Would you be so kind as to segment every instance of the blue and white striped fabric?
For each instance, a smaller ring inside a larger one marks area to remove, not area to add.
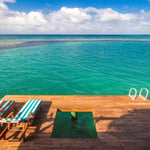
[[[7,100],[8,101],[0,101],[0,116],[1,118],[5,116],[7,116],[5,115],[9,112],[7,111],[11,111],[10,110],[13,106],[15,103],[15,101],[11,101]]]
[[[42,101],[42,100],[35,99],[32,99],[28,100],[28,101],[21,109],[14,118],[3,118],[1,122],[9,122],[7,121],[14,122],[23,121],[23,122],[27,121],[28,118],[31,113],[34,115],[36,111],[39,107]]]

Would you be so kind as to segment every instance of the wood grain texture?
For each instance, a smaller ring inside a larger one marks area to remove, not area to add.
[[[135,149],[137,150],[146,149],[150,149],[150,101],[148,100],[145,101],[139,98],[134,101],[129,98],[129,96],[113,96],[109,95],[99,96],[79,96],[73,95],[69,96],[61,95],[60,96],[56,95],[6,95],[2,100],[14,100],[17,102],[16,107],[19,109],[29,99],[43,99],[42,109],[40,113],[38,113],[33,124],[33,126],[28,129],[27,134],[27,140],[23,143],[11,141],[12,137],[16,137],[20,134],[10,130],[7,137],[10,141],[0,141],[0,150],[26,150],[53,149],[57,150],[61,149],[65,150],[84,149],[88,150],[95,149],[104,150],[108,149],[111,150],[126,149],[131,150]],[[57,139],[51,138],[51,133],[53,129],[54,122],[56,117],[57,109],[64,111],[91,111],[93,114],[95,124],[98,137],[97,139]]]

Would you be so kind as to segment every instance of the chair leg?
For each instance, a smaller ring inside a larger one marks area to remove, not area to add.
[[[1,139],[5,140],[6,138],[6,132],[7,132],[9,127],[7,123],[6,127],[4,127],[4,128],[0,134],[0,139]]]
[[[22,136],[20,137],[20,141],[23,142],[24,142],[26,137],[25,138],[26,131],[28,127],[28,123],[25,123],[23,126]]]

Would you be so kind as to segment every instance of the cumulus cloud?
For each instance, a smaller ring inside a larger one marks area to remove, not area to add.
[[[8,2],[11,3],[15,3],[17,1],[15,0],[0,0],[0,3]]]
[[[138,13],[121,13],[110,8],[102,9],[98,9],[93,7],[83,8],[71,8],[63,7],[48,14],[45,14],[40,11],[30,11],[29,13],[25,12],[16,11],[10,10],[7,6],[5,2],[15,2],[15,0],[0,0],[0,33],[4,34],[5,33],[13,34],[14,33],[34,33],[36,34],[41,33],[52,34],[56,33],[75,34],[90,34],[94,33],[99,34],[136,34],[150,34],[150,12],[146,12],[142,10]]]
[[[76,24],[85,22],[86,21],[91,19],[91,16],[89,15],[85,12],[78,8],[69,8],[63,7],[58,11],[54,12],[50,14],[50,18],[55,21],[61,21],[59,20],[64,19],[63,21],[74,23]]]
[[[123,14],[113,10],[110,8],[106,8],[108,9],[100,9],[97,14],[99,16],[99,20],[102,21],[107,21],[105,22],[114,21],[130,21],[134,19],[135,19],[135,15],[126,13],[127,14]]]

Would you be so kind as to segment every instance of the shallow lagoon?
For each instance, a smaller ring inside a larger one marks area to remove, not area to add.
[[[84,41],[80,41],[58,42],[60,41],[49,43],[41,43],[37,45],[31,43],[27,45],[14,47],[12,48],[7,48],[0,50],[0,97],[9,94],[44,94],[49,95],[53,94],[58,95],[119,95],[124,95],[128,94],[130,87],[135,87],[139,90],[140,88],[145,87],[150,90],[150,66],[149,68],[150,60],[150,42],[126,41]],[[33,38],[28,38],[28,41],[33,41]],[[37,41],[36,37],[34,35],[34,40]],[[8,40],[8,36],[7,38],[4,40]],[[21,40],[25,40],[22,37]]]

